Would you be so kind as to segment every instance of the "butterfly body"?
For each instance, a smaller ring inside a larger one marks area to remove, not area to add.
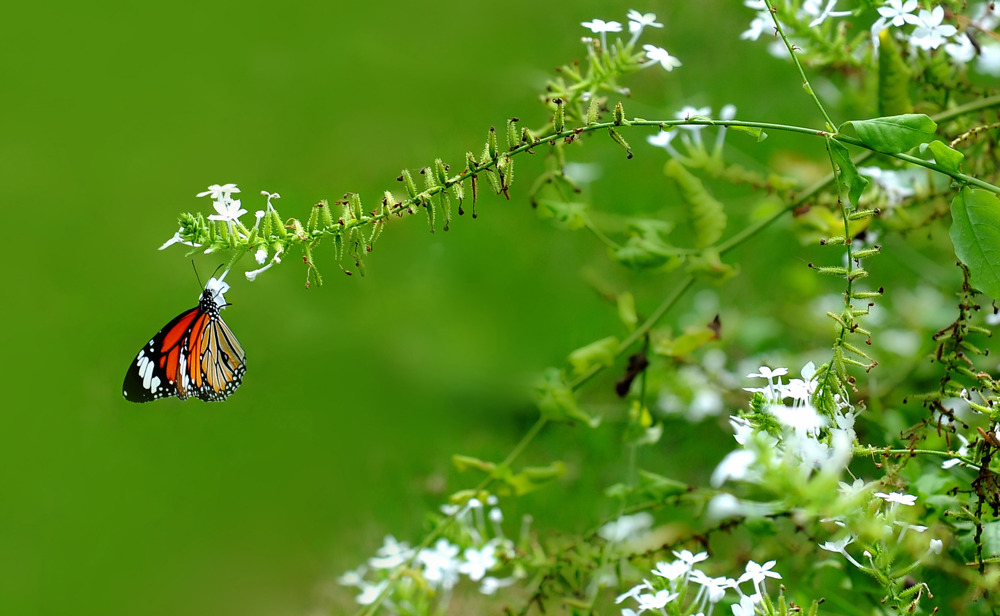
[[[146,402],[174,395],[183,400],[193,396],[205,401],[223,401],[239,387],[246,370],[245,354],[240,344],[221,317],[220,310],[225,304],[221,298],[229,285],[213,278],[201,294],[198,306],[181,313],[157,333],[139,352],[127,371],[123,385],[123,395],[129,401]]]

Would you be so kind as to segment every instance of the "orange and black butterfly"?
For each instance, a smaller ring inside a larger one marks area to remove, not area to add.
[[[223,401],[239,387],[246,370],[245,354],[240,344],[220,315],[220,310],[226,305],[223,295],[229,288],[228,283],[211,278],[200,296],[198,306],[182,313],[167,324],[141,349],[129,368],[123,382],[123,396],[131,402],[146,402],[169,396],[176,396],[183,400],[193,396],[205,401]]]

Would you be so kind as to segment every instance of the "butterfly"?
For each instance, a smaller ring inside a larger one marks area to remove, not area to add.
[[[224,275],[218,280],[212,277],[200,295],[198,306],[181,313],[158,332],[139,352],[127,371],[123,385],[123,396],[131,402],[146,402],[169,396],[176,396],[183,400],[193,396],[205,401],[223,401],[240,386],[246,369],[245,353],[239,342],[221,317],[220,311],[226,304],[223,295],[230,287],[223,281]]]

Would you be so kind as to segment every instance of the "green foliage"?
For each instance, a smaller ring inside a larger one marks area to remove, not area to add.
[[[863,143],[875,151],[890,154],[903,153],[921,144],[931,141],[935,135],[937,124],[928,116],[921,114],[905,114],[892,116],[846,122],[844,126],[852,126]]]
[[[729,105],[716,115],[696,108],[651,119],[629,117],[620,101],[625,77],[647,67],[677,68],[677,60],[655,45],[639,49],[638,36],[656,17],[630,13],[632,37],[607,39],[622,27],[595,20],[584,63],[566,63],[541,94],[545,123],[531,130],[512,117],[503,126],[506,148],[491,126],[478,157],[469,152],[461,169],[436,158],[421,170],[422,186],[407,169],[399,177],[405,197],[386,191],[379,207],[366,211],[359,194],[348,193],[336,221],[325,201],[311,209],[305,223],[267,212],[254,227],[185,214],[177,240],[236,254],[267,246],[276,255],[302,250],[308,282],[321,280],[312,256],[329,239],[338,265],[347,258],[359,272],[387,220],[425,211],[431,232],[450,229],[452,202],[480,200],[479,185],[515,202],[514,166],[538,174],[526,192],[539,217],[601,248],[586,273],[608,307],[609,331],[581,333],[563,367],[548,367],[536,382],[534,422],[502,462],[462,454],[451,458],[457,471],[482,475],[475,487],[457,490],[416,549],[384,546],[369,580],[356,571],[366,612],[439,613],[461,575],[479,583],[521,585],[521,613],[563,609],[595,614],[628,600],[642,612],[670,605],[671,614],[706,613],[733,587],[732,613],[790,614],[798,604],[824,611],[815,595],[864,588],[837,608],[854,613],[908,613],[957,602],[961,594],[933,576],[989,594],[997,586],[989,576],[1000,490],[994,461],[1000,388],[983,364],[978,292],[1000,298],[1000,229],[995,142],[984,138],[974,151],[959,144],[987,131],[975,116],[1000,105],[1000,98],[963,94],[963,106],[949,97],[955,86],[922,37],[912,36],[910,54],[899,49],[892,33],[882,32],[877,87],[866,78],[874,58],[866,35],[851,37],[846,23],[812,15],[798,3],[767,3],[767,29],[777,32],[820,118],[816,127],[739,120]],[[523,533],[515,543],[481,514],[489,500],[560,489],[564,481],[584,483],[611,502],[595,501],[584,532]],[[575,160],[582,146],[610,140],[631,158],[640,152],[624,136],[639,127],[662,129],[647,141],[666,150],[665,187],[651,174],[636,174],[602,194]],[[767,135],[825,141],[829,160],[795,169],[789,158],[760,156],[779,171],[750,168],[748,152],[723,149],[728,127],[757,137],[756,149]],[[956,297],[954,323],[937,331],[939,315],[908,318],[921,301],[895,304],[907,291],[876,259],[884,253],[879,237],[921,280],[934,278],[936,299]],[[953,252],[964,264],[961,287],[907,245],[913,236],[941,233],[947,181],[959,188],[951,207]],[[831,113],[809,76],[816,71],[860,93],[844,107],[867,119],[844,122],[835,133]],[[527,451],[553,423],[563,430],[587,426],[579,452]],[[942,108],[913,107],[909,97],[912,74],[922,74]],[[796,255],[795,269],[774,256],[776,246],[816,244],[812,262]],[[717,439],[720,426],[735,437],[722,461],[703,450],[702,440]],[[806,360],[797,377],[767,366],[795,361],[798,351],[821,355],[821,366]],[[583,478],[575,472],[603,447],[612,462]],[[945,181],[917,181],[898,170],[904,163],[943,176]],[[777,595],[765,585],[777,566],[790,578]],[[672,413],[693,421],[730,416],[705,429],[686,427]],[[748,376],[724,365],[740,360],[760,367]],[[777,309],[757,309],[745,297],[768,298]],[[756,284],[739,283],[737,274],[753,269]],[[893,318],[874,318],[876,304],[893,311]],[[543,456],[542,463],[520,464],[521,455]],[[688,303],[681,299],[696,286],[700,294]],[[639,181],[651,183],[649,190],[630,190]],[[531,153],[542,161],[521,166]]]
[[[972,282],[977,287],[993,298],[1000,298],[1000,199],[997,195],[965,186],[953,199],[951,208],[952,220],[950,234],[957,256],[969,270]]]

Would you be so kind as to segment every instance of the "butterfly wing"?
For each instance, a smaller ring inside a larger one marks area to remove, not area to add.
[[[191,351],[187,369],[193,395],[205,401],[224,400],[240,386],[246,367],[246,360],[244,351],[235,336],[216,311],[203,315],[206,320],[204,327],[195,327],[190,338],[190,347]]]
[[[127,372],[123,385],[123,394],[126,399],[136,402],[146,402],[169,396],[176,396],[182,400],[193,396],[205,401],[223,401],[238,388],[242,381],[246,365],[245,353],[238,341],[221,317],[216,291],[206,288],[202,295],[198,306],[183,313],[171,321],[141,349]]]
[[[198,306],[179,315],[158,332],[139,352],[127,371],[123,385],[123,394],[126,399],[135,402],[146,402],[173,395],[180,395],[177,383],[182,364],[187,362],[185,344],[189,336],[193,323],[201,312]]]

